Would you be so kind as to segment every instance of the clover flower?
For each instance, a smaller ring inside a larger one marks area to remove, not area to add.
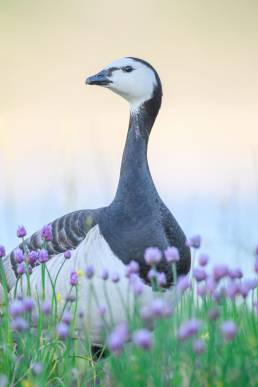
[[[145,250],[144,257],[146,264],[150,266],[158,264],[161,261],[162,255],[161,251],[156,247],[150,247]]]
[[[168,247],[164,252],[165,257],[167,262],[170,263],[174,263],[179,261],[180,259],[180,257],[178,249],[175,247]]]
[[[0,245],[0,258],[1,258],[5,257],[6,253],[5,248],[3,245]]]
[[[151,332],[149,330],[145,329],[142,329],[135,331],[132,337],[134,343],[139,347],[145,350],[147,350],[151,348],[152,342]]]
[[[48,251],[45,249],[41,249],[39,252],[38,259],[41,264],[46,263],[49,259]]]
[[[199,249],[201,245],[201,236],[199,235],[195,235],[193,236],[187,240],[185,244],[187,245],[185,246],[191,247],[195,249]]]
[[[181,325],[178,331],[177,338],[178,336],[178,340],[183,341],[184,341],[196,334],[200,330],[201,324],[200,320],[192,319],[188,321],[187,321]]]
[[[17,237],[20,238],[24,238],[27,234],[27,232],[24,226],[22,225],[20,226],[18,226],[17,233]]]
[[[206,266],[208,264],[209,260],[209,256],[206,254],[201,254],[199,257],[198,262],[200,266]]]
[[[43,226],[42,230],[41,231],[41,238],[45,241],[52,241],[53,239],[52,229],[52,225],[50,224]]]
[[[227,341],[231,341],[235,336],[237,332],[237,328],[236,324],[232,321],[230,320],[226,320],[228,321],[224,321],[221,325],[221,329],[223,336],[226,342]]]
[[[24,254],[22,249],[18,248],[14,251],[14,258],[17,264],[19,264],[23,262],[24,260]]]

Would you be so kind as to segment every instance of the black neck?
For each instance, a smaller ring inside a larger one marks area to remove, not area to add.
[[[159,98],[154,94],[153,98],[141,105],[137,111],[138,112],[131,112],[130,116],[129,127],[121,166],[119,182],[115,198],[113,203],[129,206],[133,205],[136,206],[138,201],[140,205],[146,196],[147,192],[156,194],[156,190],[150,173],[147,158],[147,149],[149,137],[151,130],[159,110],[161,102],[161,93]]]

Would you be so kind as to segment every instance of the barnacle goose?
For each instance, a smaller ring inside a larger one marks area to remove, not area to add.
[[[95,267],[96,274],[92,280],[98,295],[99,302],[104,305],[105,301],[102,279],[99,274],[104,267],[119,274],[123,277],[119,283],[120,291],[127,288],[127,280],[124,276],[125,265],[134,260],[140,264],[140,276],[144,282],[145,289],[143,299],[146,300],[152,296],[152,291],[147,278],[147,273],[149,269],[144,260],[144,252],[147,247],[156,246],[163,252],[168,246],[174,246],[178,248],[181,257],[177,265],[177,275],[185,274],[189,271],[191,258],[189,248],[185,245],[186,237],[175,219],[161,199],[155,187],[149,169],[147,158],[147,149],[150,132],[160,108],[162,97],[162,87],[160,79],[156,71],[150,64],[143,60],[131,57],[125,57],[115,61],[96,74],[86,79],[86,85],[98,85],[109,89],[118,94],[128,101],[130,106],[130,114],[129,127],[123,155],[118,186],[114,199],[111,204],[106,207],[93,210],[81,210],[70,213],[52,222],[53,240],[46,243],[50,258],[46,265],[53,279],[64,260],[64,252],[69,249],[71,253],[71,258],[65,262],[56,284],[56,290],[64,299],[70,288],[69,277],[72,269],[79,270],[90,264]],[[99,318],[96,305],[91,301],[91,311],[87,310],[88,281],[82,277],[79,289],[79,305],[78,310],[84,310],[86,316],[91,319],[90,328],[91,334],[94,341],[99,342],[98,329]],[[112,304],[113,317],[116,322],[123,319],[121,300],[113,283],[108,281],[106,290]],[[3,261],[9,288],[13,290],[17,277],[17,269],[13,251]],[[41,292],[41,274],[40,267],[35,264],[31,276],[31,287],[33,294]],[[41,232],[36,232],[29,238],[25,242],[29,250],[38,250],[42,244]],[[167,287],[172,286],[173,276],[170,265],[163,258],[158,266],[158,270],[165,272],[167,277]],[[51,298],[52,290],[49,280],[46,276],[46,288],[47,296]]]

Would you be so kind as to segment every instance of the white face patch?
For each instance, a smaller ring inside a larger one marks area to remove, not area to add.
[[[108,78],[113,82],[105,86],[110,89],[124,98],[129,102],[131,106],[131,110],[134,111],[143,103],[151,98],[153,94],[157,82],[154,71],[149,67],[143,63],[134,59],[125,57],[120,59],[113,62],[109,65],[105,67],[105,70],[109,70],[110,74]],[[131,69],[132,67],[132,71],[125,71]]]

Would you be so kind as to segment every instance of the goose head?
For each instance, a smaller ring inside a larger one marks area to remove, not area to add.
[[[137,110],[140,106],[154,98],[160,108],[162,93],[162,86],[158,75],[155,69],[147,62],[137,58],[129,57],[125,57],[115,61],[108,65],[98,73],[86,79],[86,84],[91,85],[98,85],[109,89],[121,96],[129,102],[132,111]]]

